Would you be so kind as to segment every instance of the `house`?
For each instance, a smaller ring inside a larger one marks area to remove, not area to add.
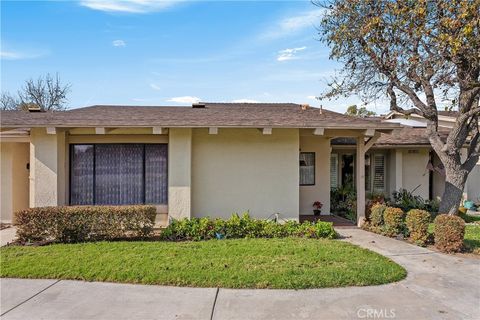
[[[299,220],[301,215],[312,215],[312,203],[317,200],[323,202],[322,214],[330,214],[330,186],[344,182],[348,174],[353,179],[357,190],[357,216],[360,224],[364,215],[366,189],[389,193],[392,189],[417,185],[416,179],[426,179],[420,174],[430,156],[428,151],[410,152],[410,147],[390,158],[391,149],[382,147],[381,142],[391,143],[403,128],[401,124],[385,122],[380,119],[361,119],[300,104],[199,103],[186,107],[95,106],[60,112],[1,111],[1,222],[10,222],[14,211],[28,207],[67,205],[92,205],[155,204],[157,208],[159,223],[166,223],[167,218],[202,217],[206,216],[228,218],[232,212],[249,211],[254,218],[268,218],[278,213],[281,218]],[[340,162],[354,168],[350,173],[340,168]],[[395,175],[395,181],[389,178],[391,170]],[[349,144],[340,145],[341,138]],[[414,173],[402,174],[409,170]]]
[[[409,144],[408,148],[412,147],[416,144],[421,145],[425,145],[428,151],[430,155],[429,166],[429,197],[426,197],[426,192],[422,196],[426,199],[441,199],[444,189],[445,180],[442,171],[442,166],[440,160],[428,143],[428,138],[425,132],[426,124],[426,119],[415,113],[408,116],[394,111],[392,111],[383,117],[386,122],[395,123],[399,123],[405,127],[404,132],[401,136],[405,138],[409,135],[413,136],[407,140]],[[480,201],[480,158],[476,166],[470,173],[465,186],[464,194],[464,198],[476,202]],[[438,111],[438,118],[439,130],[442,137],[446,138],[450,130],[455,123],[458,115],[458,111]],[[468,149],[464,148],[461,152],[462,156],[466,157]],[[376,143],[382,145],[384,138]],[[403,147],[408,147],[406,142]],[[422,140],[427,142],[426,144],[422,143]],[[413,138],[416,134],[417,138]]]

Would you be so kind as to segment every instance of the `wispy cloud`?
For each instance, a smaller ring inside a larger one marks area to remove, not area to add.
[[[289,48],[282,50],[281,50],[278,52],[277,61],[285,61],[289,60],[298,59],[298,57],[296,55],[297,52],[305,50],[308,47],[304,46],[303,47],[293,48]]]
[[[118,39],[120,40],[114,40],[112,43],[113,46],[116,47],[124,47],[126,46],[126,42],[124,40]]]
[[[33,52],[19,51],[6,50],[4,51],[0,51],[0,58],[3,60],[16,60],[33,59],[42,57],[47,55],[50,53],[47,51],[31,51]]]
[[[201,99],[197,97],[189,96],[183,96],[179,97],[174,97],[167,100],[169,102],[174,102],[180,104],[188,104],[197,103],[201,101]]]
[[[233,103],[258,103],[259,101],[251,99],[235,99],[237,100],[232,100]]]
[[[318,96],[310,95],[306,97],[308,98],[306,99],[314,100],[318,100],[317,97]]]
[[[314,26],[319,23],[321,17],[324,12],[324,9],[317,9],[313,10],[307,11],[294,16],[284,18],[278,21],[270,28],[261,34],[259,38],[268,39],[275,39],[290,35],[297,33],[302,30],[309,27],[313,29]]]
[[[157,91],[161,90],[161,87],[158,85],[154,83],[151,83],[149,86],[153,89]]]
[[[112,0],[81,0],[79,5],[95,10],[114,13],[147,13],[159,11],[167,9],[180,2],[183,1],[179,0]]]

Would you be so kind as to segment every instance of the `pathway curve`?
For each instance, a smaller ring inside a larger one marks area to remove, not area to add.
[[[376,319],[480,319],[480,260],[449,256],[357,229],[338,229],[344,240],[365,247],[389,257],[406,268],[408,272],[407,278],[401,282],[378,286],[301,290],[246,290],[203,288],[186,288],[55,280],[1,279],[1,307],[2,319],[188,319]]]

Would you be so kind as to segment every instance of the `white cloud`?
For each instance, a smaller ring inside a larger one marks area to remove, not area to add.
[[[183,96],[179,97],[174,97],[167,100],[169,102],[174,102],[180,104],[188,104],[197,103],[201,101],[201,99],[197,97],[187,96]]]
[[[151,83],[150,86],[151,88],[157,91],[161,90],[161,87],[158,85],[154,83]]]
[[[298,57],[296,57],[296,53],[304,50],[308,47],[304,46],[303,47],[293,48],[289,48],[282,50],[281,50],[278,52],[277,61],[285,61],[289,60],[298,59]]]
[[[309,95],[311,96],[307,96],[307,99],[313,100],[317,100],[317,97],[313,95]]]
[[[259,103],[259,101],[251,99],[235,99],[237,100],[232,100],[232,103]]]
[[[16,60],[33,59],[48,55],[48,51],[29,52],[11,51],[0,51],[0,58],[4,60]]]
[[[164,10],[167,9],[182,1],[177,0],[120,0],[81,0],[80,5],[91,9],[96,10],[107,12],[139,13],[146,13]]]
[[[118,40],[114,40],[112,43],[113,46],[116,47],[124,47],[126,46],[126,42],[124,40],[120,40],[120,39]]]
[[[282,37],[296,33],[304,29],[309,27],[313,28],[316,24],[319,24],[321,16],[324,12],[324,9],[317,9],[313,10],[304,12],[292,17],[288,17],[276,22],[274,26],[273,26],[265,32],[260,35],[261,38],[274,39]]]

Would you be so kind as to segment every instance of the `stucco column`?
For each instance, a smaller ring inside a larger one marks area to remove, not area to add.
[[[192,128],[169,128],[169,150],[168,173],[168,182],[169,186],[168,193],[168,212],[169,218],[178,219],[191,217],[191,172]]]
[[[365,219],[365,144],[364,137],[362,136],[357,138],[356,149],[356,182],[357,204],[357,225],[360,226],[362,225]]]
[[[65,132],[58,132],[55,134],[47,134],[45,128],[32,128],[31,132],[30,153],[30,207],[58,206],[66,204],[66,153]]]

